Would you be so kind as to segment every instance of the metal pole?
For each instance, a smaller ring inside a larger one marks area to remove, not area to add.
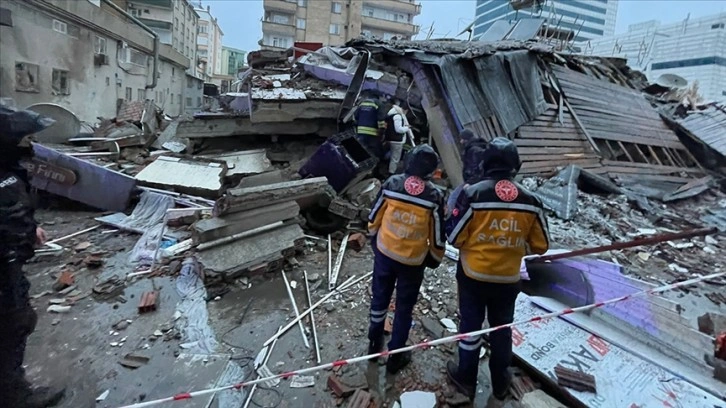
[[[311,310],[310,314],[310,318],[312,329],[314,343],[316,354],[316,362],[319,364],[321,361],[319,345],[316,328],[313,312]],[[312,300],[309,286],[308,275],[306,270],[303,271],[304,275],[305,285],[309,308],[312,308]]]
[[[281,271],[282,277],[283,277],[285,286],[291,302],[293,307],[294,312],[304,341],[305,346],[310,349],[310,345],[306,335],[304,329],[302,322],[300,318],[300,315],[295,299],[284,271]]]
[[[332,273],[329,282],[329,290],[333,290],[335,289],[338,277],[342,264],[347,246],[347,242],[350,235],[348,232],[341,243],[337,256],[335,264],[332,269]]]

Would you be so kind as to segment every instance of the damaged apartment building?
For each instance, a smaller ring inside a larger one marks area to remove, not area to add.
[[[185,54],[164,37],[155,25],[153,30],[133,16],[125,0],[34,0],[30,1],[5,1],[0,4],[0,45],[3,57],[0,62],[0,97],[13,99],[17,107],[24,108],[40,104],[44,106],[37,109],[46,112],[59,109],[48,105],[56,105],[75,114],[78,120],[93,123],[100,117],[115,117],[122,102],[153,100],[168,115],[175,116],[192,111],[201,106],[203,88],[201,80],[188,73],[193,55]],[[154,2],[149,8],[162,8],[187,7],[189,13],[194,13],[193,7],[184,2]]]

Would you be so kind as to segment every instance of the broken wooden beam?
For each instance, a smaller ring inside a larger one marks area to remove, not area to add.
[[[261,186],[229,189],[224,197],[217,200],[214,211],[215,216],[220,216],[278,203],[329,194],[332,189],[329,185],[326,177],[317,177],[307,179],[277,183]]]
[[[138,309],[139,313],[141,314],[157,310],[157,304],[159,291],[150,291],[148,292],[144,292],[141,297],[139,302]]]
[[[595,378],[593,375],[578,371],[566,368],[558,364],[554,369],[558,385],[578,391],[597,393]]]
[[[233,235],[277,222],[295,218],[299,213],[300,209],[298,204],[294,201],[288,201],[227,215],[223,217],[216,217],[199,221],[194,224],[192,234],[192,238],[196,244],[207,242]]]

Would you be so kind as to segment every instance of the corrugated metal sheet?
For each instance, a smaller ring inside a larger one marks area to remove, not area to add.
[[[699,140],[713,149],[722,155],[726,157],[726,105],[720,107],[714,106],[702,111],[697,111],[692,113],[687,117],[677,121],[679,124]]]
[[[544,23],[545,19],[522,19],[517,22],[515,26],[511,31],[504,39],[511,40],[515,40],[526,41],[531,39],[535,37]]]

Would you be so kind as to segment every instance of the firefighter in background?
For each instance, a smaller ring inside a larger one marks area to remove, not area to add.
[[[42,117],[31,111],[20,111],[0,106],[0,406],[17,408],[42,408],[56,405],[64,395],[64,389],[44,388],[32,388],[26,379],[23,364],[27,339],[34,330],[37,322],[37,316],[30,304],[29,291],[30,285],[23,272],[23,266],[34,254],[34,248],[45,241],[45,233],[34,220],[34,209],[30,195],[28,174],[20,164],[21,159],[31,159],[33,152],[30,135],[46,128],[55,122],[51,119]]]
[[[404,347],[407,341],[412,321],[412,313],[423,279],[425,267],[435,268],[440,265],[445,249],[443,215],[443,196],[429,180],[438,167],[439,157],[432,147],[426,144],[415,147],[407,157],[405,172],[391,177],[385,181],[369,216],[369,232],[372,237],[372,246],[375,258],[372,285],[369,336],[369,355],[383,350],[384,324],[394,288],[396,289],[396,307],[392,335],[387,349],[392,350]],[[394,375],[411,361],[410,352],[391,355],[387,363],[387,371]]]
[[[386,122],[386,141],[388,142],[390,154],[389,169],[389,174],[396,174],[407,137],[413,142],[413,134],[406,116],[408,111],[400,106],[400,101],[396,100],[387,115]]]
[[[459,196],[446,225],[448,242],[460,250],[460,257],[457,267],[457,278],[459,299],[460,333],[481,330],[484,319],[488,318],[490,328],[513,322],[515,302],[520,290],[520,266],[522,258],[527,254],[543,254],[548,250],[549,244],[546,219],[540,201],[513,180],[522,165],[515,144],[506,138],[495,138],[489,144],[482,158],[482,168],[481,181],[466,188]],[[511,375],[509,371],[512,355],[511,329],[500,329],[489,334],[491,357],[489,363],[493,392],[489,406],[497,406],[506,398],[511,384]],[[447,363],[447,372],[450,380],[459,390],[473,400],[476,388],[480,349],[483,339],[479,336],[460,340],[459,345],[459,365],[452,362]]]
[[[385,118],[382,113],[381,102],[377,99],[375,94],[371,92],[366,94],[364,99],[360,102],[356,108],[355,117],[357,137],[360,143],[372,154],[380,161],[383,157],[383,142],[382,138],[385,125]]]

